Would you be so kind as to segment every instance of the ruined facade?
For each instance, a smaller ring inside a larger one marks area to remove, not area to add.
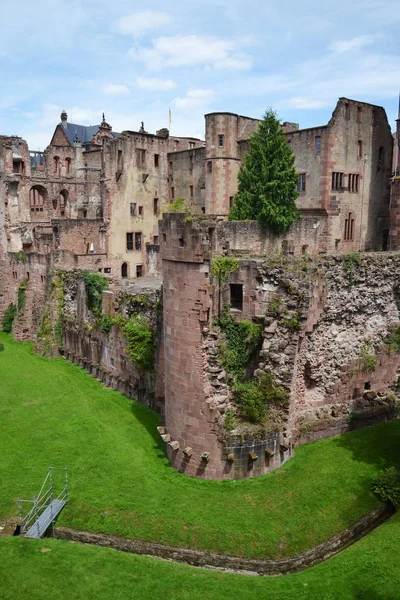
[[[341,252],[389,249],[390,210],[390,180],[392,165],[392,140],[390,128],[383,108],[358,101],[340,98],[328,124],[323,126],[304,129],[293,123],[283,123],[282,128],[295,156],[295,166],[299,175],[297,205],[302,214],[327,216],[329,224],[329,235],[328,252]],[[206,214],[227,215],[237,190],[237,177],[251,134],[258,128],[258,120],[230,113],[213,113],[205,115],[206,143],[203,153],[204,203],[200,198],[200,203]],[[171,153],[170,158],[174,165],[174,183],[181,195],[199,204],[199,198],[191,196],[191,190],[195,188],[202,175],[200,171],[194,168],[194,157],[189,153],[176,155]]]
[[[161,412],[166,423],[160,429],[171,464],[188,475],[213,479],[253,477],[277,468],[293,455],[295,444],[345,431],[355,419],[360,426],[394,416],[393,388],[399,374],[400,356],[390,341],[400,322],[398,280],[400,261],[396,253],[354,255],[354,251],[379,250],[397,246],[398,197],[392,192],[391,235],[389,240],[389,183],[392,155],[392,139],[383,108],[341,98],[328,125],[301,131],[295,123],[283,123],[284,132],[293,149],[299,178],[298,206],[303,217],[282,236],[263,231],[257,222],[231,222],[226,219],[237,188],[237,174],[258,120],[227,113],[206,114],[206,140],[171,137],[165,129],[153,136],[143,129],[115,134],[104,118],[98,126],[86,127],[69,123],[65,111],[45,153],[31,152],[21,137],[0,137],[0,320],[12,303],[17,307],[12,334],[19,340],[34,340],[38,351],[53,355],[59,351],[109,385]],[[256,350],[246,367],[245,379],[251,383],[270,373],[287,400],[284,406],[270,407],[267,421],[256,426],[246,421],[222,352],[227,339],[218,317],[226,304],[233,322],[255,324],[263,330]],[[140,370],[131,357],[123,324],[134,315],[142,315],[152,327],[155,353],[152,369]],[[102,273],[109,287],[103,294],[102,312],[89,310],[84,273]],[[237,268],[221,286],[211,272],[215,257],[237,259]],[[191,214],[163,214],[163,208],[181,196],[191,205]]]
[[[258,476],[275,468],[290,458],[297,443],[344,432],[352,425],[368,424],[396,416],[392,385],[396,384],[400,369],[400,356],[389,340],[399,324],[399,289],[400,257],[396,254],[365,254],[358,258],[346,259],[341,256],[283,258],[271,247],[257,258],[244,258],[243,252],[226,250],[227,254],[237,256],[238,269],[231,274],[222,291],[222,303],[231,305],[230,314],[238,322],[246,319],[263,325],[262,342],[248,377],[260,378],[265,373],[272,373],[276,383],[287,391],[288,404],[277,420],[273,419],[275,408],[272,404],[269,409],[272,421],[263,426],[245,426],[240,417],[241,409],[235,400],[235,391],[224,365],[223,345],[227,341],[216,320],[219,314],[218,283],[211,273],[212,259],[221,255],[221,240],[226,240],[226,223],[206,219],[193,224],[186,223],[181,215],[167,215],[160,224],[163,277],[163,291],[165,406],[165,428],[163,432],[169,459],[176,468],[190,475],[214,479]],[[228,410],[240,416],[238,422],[227,430],[225,426]],[[250,224],[236,223],[244,240]],[[263,246],[263,232],[258,229],[258,245]],[[280,248],[281,238],[275,236],[275,247]],[[255,243],[255,230],[251,243]]]

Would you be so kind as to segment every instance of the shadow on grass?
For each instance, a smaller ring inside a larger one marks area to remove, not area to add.
[[[400,418],[396,420],[353,431],[347,434],[339,436],[332,441],[339,446],[348,450],[352,455],[354,461],[368,463],[376,466],[378,470],[391,466],[400,467]]]
[[[131,410],[134,417],[145,429],[149,433],[155,444],[153,447],[157,452],[157,458],[165,458],[166,454],[164,448],[164,444],[157,430],[157,426],[161,423],[161,416],[151,409],[141,404],[137,401],[131,399]]]

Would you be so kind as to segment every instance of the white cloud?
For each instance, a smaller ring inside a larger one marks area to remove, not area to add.
[[[123,85],[110,84],[103,86],[102,90],[105,94],[113,96],[127,96],[131,93],[130,92],[127,86]]]
[[[186,95],[183,97],[176,97],[172,102],[176,107],[184,109],[191,109],[189,110],[197,109],[203,107],[207,105],[214,100],[215,96],[215,92],[213,90],[205,89],[192,89],[187,91]]]
[[[337,54],[342,54],[354,50],[358,50],[368,45],[370,45],[376,41],[377,37],[376,35],[363,35],[351,39],[345,40],[338,40],[333,43],[327,48]]]
[[[132,48],[128,53],[132,58],[143,61],[149,69],[156,70],[166,67],[177,67],[209,65],[217,69],[250,69],[253,62],[252,57],[236,50],[242,45],[238,41],[221,39],[209,36],[187,35],[177,35],[173,36],[163,36],[153,41],[153,47],[140,46]]]
[[[330,105],[332,103],[328,100],[324,100],[313,98],[301,96],[296,96],[288,99],[287,104],[290,107],[298,109],[316,109],[323,108]]]
[[[139,77],[135,80],[139,88],[152,91],[168,91],[173,89],[177,87],[176,83],[170,79],[166,80],[154,78],[147,78]]]
[[[172,16],[167,13],[148,10],[133,13],[125,16],[119,19],[116,24],[116,27],[119,32],[125,34],[129,34],[135,37],[139,37],[152,29],[157,29],[169,25],[173,20]]]

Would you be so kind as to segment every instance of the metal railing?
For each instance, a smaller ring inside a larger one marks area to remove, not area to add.
[[[57,467],[49,466],[49,470],[38,494],[33,500],[27,500],[18,498],[18,509],[20,521],[20,535],[23,537],[36,521],[38,529],[38,533],[40,536],[39,523],[39,517],[46,508],[50,506],[51,514],[51,525],[54,526],[54,521],[52,509],[52,501],[57,500],[67,502],[69,497],[68,484],[68,476],[67,467]],[[54,494],[53,471],[65,471],[65,484],[63,488],[56,497]],[[33,505],[24,516],[24,504],[31,504]]]

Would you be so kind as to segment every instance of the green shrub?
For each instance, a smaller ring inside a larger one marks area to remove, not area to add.
[[[230,314],[225,310],[217,322],[220,327],[225,339],[220,346],[222,363],[226,371],[237,380],[241,379],[245,372],[245,368],[248,364],[250,360],[261,344],[263,326],[249,321],[243,321],[236,323]]]
[[[376,357],[373,351],[369,342],[365,342],[361,347],[359,356],[362,361],[363,365],[363,371],[374,371],[376,368]]]
[[[15,304],[11,303],[10,303],[7,308],[3,316],[2,325],[2,329],[4,332],[11,333],[14,320],[17,313],[17,308]]]
[[[165,207],[162,212],[169,213],[182,213],[186,215],[190,215],[192,211],[189,203],[187,203],[185,199],[181,197],[179,197]]]
[[[292,317],[286,316],[284,318],[282,322],[283,326],[292,331],[297,331],[301,329],[301,314],[298,310]]]
[[[17,302],[17,306],[18,312],[22,312],[25,307],[26,301],[26,286],[27,284],[26,280],[22,282],[18,288]]]
[[[0,344],[0,351],[3,351],[4,350],[4,346],[1,342]]]
[[[343,256],[343,262],[342,262],[344,270],[347,272],[350,286],[351,288],[354,284],[354,271],[355,267],[359,267],[361,263],[361,255],[357,252],[349,252]]]
[[[139,370],[146,371],[152,370],[154,366],[154,337],[152,329],[146,317],[139,315],[132,315],[128,321],[123,325],[123,331],[128,341],[128,352],[131,359],[134,364]]]
[[[392,331],[390,337],[386,338],[385,343],[389,345],[389,349],[394,351],[396,352],[400,352],[400,327],[397,327]],[[399,386],[399,390],[400,392],[400,388]]]
[[[45,312],[42,316],[39,330],[37,336],[42,342],[42,352],[44,356],[48,356],[51,351],[53,340],[53,330],[49,314]]]
[[[110,331],[113,324],[113,318],[108,314],[102,317],[100,325],[101,330],[107,335],[108,335]]]
[[[229,407],[226,411],[224,421],[223,428],[228,431],[230,431],[234,429],[236,425],[236,421],[234,413],[232,409],[230,408]]]
[[[93,273],[86,271],[83,274],[83,279],[84,279],[87,297],[87,308],[97,315],[101,314],[102,308],[102,295],[103,291],[107,289],[109,285],[108,280],[102,275],[98,273]]]
[[[400,504],[400,472],[394,467],[389,467],[380,472],[373,482],[372,487],[373,492],[384,502],[390,502],[395,508],[399,508]]]
[[[277,384],[272,373],[264,373],[259,379],[243,383],[237,383],[235,386],[235,400],[243,417],[247,420],[254,423],[259,423],[265,421],[267,415],[266,408],[271,405],[284,409],[288,407],[289,397],[288,393],[281,385]]]

